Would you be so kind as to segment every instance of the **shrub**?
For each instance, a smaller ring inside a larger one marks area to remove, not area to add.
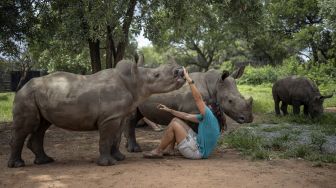
[[[258,85],[268,83],[273,83],[277,80],[288,76],[295,75],[304,76],[314,81],[318,85],[328,84],[335,83],[336,85],[336,67],[331,62],[323,64],[315,65],[309,62],[303,63],[298,62],[295,58],[289,58],[284,61],[282,65],[275,66],[265,65],[267,66],[257,67],[247,66],[245,69],[245,73],[239,81],[240,84],[247,84]]]

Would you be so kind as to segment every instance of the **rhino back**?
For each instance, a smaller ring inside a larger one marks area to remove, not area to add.
[[[127,92],[118,79],[118,76],[116,72],[112,70],[107,70],[91,75],[79,75],[63,72],[58,72],[42,77],[34,79],[29,82],[18,92],[14,102],[15,106],[21,106],[28,105],[25,103],[31,103],[30,106],[35,104],[42,116],[47,120],[55,125],[66,129],[77,130],[92,130],[96,129],[95,125],[104,111],[113,110],[112,108],[116,108],[122,106],[121,103],[125,103],[121,96],[127,96]],[[113,93],[113,91],[126,92],[124,95],[109,95],[106,93]],[[109,106],[113,101],[116,105]],[[120,114],[116,113],[114,114],[117,116]],[[104,103],[108,101],[108,105]]]
[[[291,76],[283,79],[279,80],[274,84],[272,89],[273,93],[274,94],[278,96],[281,100],[291,105],[293,100],[305,102],[308,102],[313,95],[319,94],[319,91],[315,84],[311,81],[304,77]]]

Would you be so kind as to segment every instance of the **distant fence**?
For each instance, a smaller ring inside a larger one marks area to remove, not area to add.
[[[6,92],[11,91],[11,79],[10,72],[6,71],[0,71],[0,92]]]
[[[19,71],[12,71],[8,72],[0,71],[0,92],[16,91],[17,88],[20,81],[21,76],[21,72]],[[23,81],[22,86],[26,83],[31,79],[35,77],[39,77],[47,74],[46,72],[42,71],[28,71],[27,74],[26,78]]]

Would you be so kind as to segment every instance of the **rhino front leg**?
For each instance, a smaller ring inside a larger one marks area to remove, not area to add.
[[[127,122],[130,122],[125,125],[125,131],[124,131],[126,139],[127,139],[126,143],[126,147],[128,152],[140,152],[142,151],[140,146],[139,145],[136,141],[135,128],[138,121],[142,118],[138,112],[136,113],[138,114],[133,114],[129,117],[129,121]]]
[[[100,156],[97,161],[97,164],[101,166],[108,166],[116,164],[116,160],[112,157],[111,152],[112,154],[112,147],[114,144],[117,137],[118,132],[120,131],[121,120],[120,118],[118,119],[106,121],[98,126],[100,136],[99,143],[99,148]]]
[[[309,105],[304,105],[304,115],[308,116],[309,115],[308,106]]]
[[[297,102],[293,102],[293,113],[296,115],[300,114],[300,103]]]
[[[288,104],[283,102],[283,100],[281,106],[281,111],[282,111],[284,115],[288,115],[288,111],[287,110]]]
[[[122,132],[123,132],[125,127],[128,123],[127,119],[126,117],[123,121],[122,119],[121,127],[118,132],[115,139],[114,140],[111,151],[112,158],[113,156],[117,161],[121,161],[125,159],[125,155],[121,153],[119,149],[120,147],[121,138]]]

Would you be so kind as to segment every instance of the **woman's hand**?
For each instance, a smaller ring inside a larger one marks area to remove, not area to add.
[[[192,80],[189,75],[187,69],[186,71],[185,67],[183,67],[184,75],[188,83],[192,82]]]
[[[166,106],[162,104],[160,104],[156,107],[160,110],[161,110],[169,112],[172,110]]]

